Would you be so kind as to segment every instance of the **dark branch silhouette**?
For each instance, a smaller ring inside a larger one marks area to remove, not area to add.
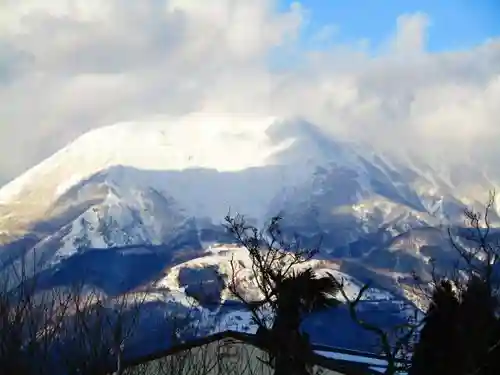
[[[342,285],[330,274],[319,277],[312,268],[303,265],[318,252],[318,248],[303,249],[296,237],[290,242],[280,229],[280,217],[274,217],[264,231],[260,231],[246,223],[242,216],[232,217],[228,215],[226,219],[226,227],[250,257],[253,278],[261,295],[257,300],[247,297],[240,284],[238,262],[233,258],[231,262],[232,277],[229,288],[233,295],[251,312],[253,320],[258,325],[257,338],[262,347],[266,348],[269,357],[267,361],[274,369],[277,375],[299,375],[310,374],[312,353],[308,336],[300,330],[301,323],[309,313],[337,305],[339,300],[334,299]]]

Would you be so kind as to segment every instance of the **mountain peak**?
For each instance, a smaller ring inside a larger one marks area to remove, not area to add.
[[[0,208],[5,216],[12,215],[17,221],[36,220],[46,216],[67,192],[76,187],[92,186],[81,191],[91,192],[92,200],[102,199],[104,181],[111,181],[123,192],[152,188],[167,196],[174,196],[190,215],[220,219],[232,208],[261,219],[268,214],[269,204],[285,187],[296,186],[310,179],[316,167],[332,160],[340,164],[356,159],[351,148],[335,142],[312,124],[300,119],[282,119],[270,116],[195,113],[179,117],[157,117],[144,121],[120,123],[96,129],[83,135],[35,167],[0,189]],[[83,193],[79,192],[71,199],[80,200]],[[65,196],[65,205],[69,202]]]
[[[159,117],[145,121],[121,123],[95,129],[83,135],[38,165],[0,189],[0,202],[7,203],[18,196],[38,179],[47,178],[55,173],[61,177],[65,176],[65,183],[55,190],[61,194],[73,184],[98,172],[117,165],[150,170],[182,170],[192,168],[204,168],[222,171],[233,171],[266,165],[271,155],[286,147],[286,144],[277,144],[267,135],[266,131],[277,119],[273,117],[262,117],[250,115],[239,115],[207,114],[196,113],[178,118],[170,117]]]

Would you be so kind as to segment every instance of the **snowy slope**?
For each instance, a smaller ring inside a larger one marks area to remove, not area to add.
[[[211,169],[221,172],[232,172],[273,164],[273,156],[293,144],[293,139],[286,137],[275,142],[266,132],[277,121],[272,118],[255,118],[250,116],[236,119],[225,116],[209,116],[193,115],[179,119],[164,119],[142,123],[125,123],[102,128],[87,133],[68,146],[4,187],[0,191],[0,201],[5,204],[22,198],[24,193],[33,189],[43,176],[52,191],[52,196],[44,196],[43,199],[48,205],[77,183],[113,166],[124,166],[147,171],[180,171],[188,169]],[[145,184],[165,187],[166,181],[148,180]],[[193,197],[185,196],[186,201]]]
[[[101,172],[120,166],[132,170],[153,172],[148,174],[144,173],[138,178],[132,172],[125,176],[122,169],[115,169],[109,179],[119,180],[122,191],[135,187],[152,187],[175,197],[190,211],[190,215],[207,216],[218,220],[221,216],[220,207],[237,207],[240,211],[253,216],[263,216],[268,208],[269,201],[285,188],[293,188],[311,180],[311,175],[318,166],[332,166],[357,171],[359,175],[355,178],[361,196],[373,193],[373,187],[369,180],[370,169],[377,168],[382,175],[389,166],[379,157],[375,161],[372,151],[364,144],[363,155],[359,155],[360,147],[340,143],[327,137],[313,125],[301,120],[284,120],[251,116],[233,116],[195,114],[179,118],[162,118],[146,122],[117,124],[89,132],[26,173],[0,189],[0,203],[6,206],[28,199],[37,206],[47,208],[71,188],[81,182]],[[184,171],[211,171],[229,176],[243,172],[266,169],[256,177],[248,173],[227,187],[219,185],[222,181],[202,181],[196,185],[192,183],[193,175],[178,173]],[[168,171],[176,177],[164,175]],[[261,179],[256,183],[251,178]]]
[[[146,121],[123,123],[97,129],[85,134],[52,156],[0,189],[0,231],[6,239],[0,260],[18,257],[27,251],[39,257],[38,266],[49,269],[64,260],[72,258],[91,263],[96,259],[120,259],[115,253],[83,254],[89,250],[136,246],[153,246],[164,267],[174,267],[190,259],[195,260],[210,244],[231,242],[220,225],[226,213],[242,213],[259,226],[272,215],[283,213],[285,230],[300,234],[305,245],[316,245],[321,238],[321,259],[340,261],[338,271],[364,282],[371,281],[396,293],[400,282],[414,270],[424,276],[429,270],[430,256],[448,256],[445,248],[448,225],[462,224],[464,204],[476,204],[483,199],[489,187],[496,185],[495,180],[472,165],[462,166],[459,174],[440,165],[430,166],[414,157],[397,159],[373,149],[370,145],[346,142],[325,134],[315,125],[301,119],[197,113],[181,117],[159,117]]]
[[[0,190],[0,218],[7,229],[13,231],[24,229],[34,222],[64,213],[76,220],[61,253],[70,253],[73,239],[82,229],[82,219],[97,226],[95,212],[68,214],[69,208],[74,209],[77,202],[88,206],[101,205],[100,211],[107,211],[122,228],[130,222],[131,213],[141,216],[141,221],[147,222],[152,214],[142,212],[158,204],[149,205],[143,201],[168,199],[180,216],[208,219],[218,224],[228,211],[240,212],[260,221],[280,210],[290,196],[311,179],[311,173],[319,165],[325,165],[332,161],[359,169],[359,158],[354,150],[340,145],[326,138],[312,125],[304,121],[248,116],[231,116],[195,114],[178,119],[164,118],[146,122],[118,124],[91,131],[7,185]],[[151,234],[153,244],[162,237],[154,230],[150,233],[133,235],[144,241]],[[103,246],[102,239],[91,240],[91,247]]]
[[[104,171],[114,170],[107,180],[118,180],[122,192],[136,187],[152,187],[175,198],[191,216],[209,217],[214,220],[220,219],[221,213],[232,207],[251,216],[262,217],[268,212],[270,200],[283,193],[289,197],[300,185],[302,198],[316,191],[322,177],[311,178],[318,167],[339,171],[334,178],[351,179],[355,198],[346,203],[357,203],[356,209],[361,212],[368,197],[368,204],[377,205],[372,199],[380,194],[378,184],[390,184],[391,193],[408,198],[408,178],[404,179],[395,162],[377,153],[367,145],[346,144],[333,139],[308,122],[296,119],[288,120],[269,117],[194,114],[178,118],[160,118],[144,122],[116,124],[89,132],[10,183],[0,189],[0,205],[18,207],[29,198],[32,211],[46,210],[72,187]],[[415,170],[410,182],[431,196],[431,211],[437,207],[434,201],[443,197],[443,192],[450,188],[436,176],[427,177]],[[221,186],[224,180],[211,178],[215,172],[224,176],[243,175],[226,182],[231,186]],[[197,176],[194,171],[204,171],[206,175]],[[193,184],[193,177],[205,179]],[[123,169],[112,169],[119,166],[129,170],[126,174]],[[130,170],[145,172],[138,176]]]
[[[180,272],[190,269],[200,270],[205,269],[214,269],[218,275],[223,277],[226,280],[232,280],[233,273],[231,262],[233,262],[237,276],[237,281],[241,284],[241,288],[249,299],[259,299],[263,298],[253,280],[252,264],[247,251],[243,248],[238,246],[216,245],[218,246],[210,246],[201,257],[184,262],[169,269],[165,276],[158,280],[155,284],[156,287],[180,291],[185,291],[185,286],[182,285]],[[362,283],[350,276],[340,271],[340,267],[337,263],[318,260],[314,259],[291,268],[293,272],[310,267],[320,276],[326,273],[330,273],[338,280],[343,282],[347,296],[350,300],[356,298],[362,286]],[[363,299],[368,300],[375,300],[379,301],[390,300],[394,298],[390,293],[371,288],[363,294]],[[220,298],[222,302],[229,300],[234,300],[234,296],[224,287],[220,292]],[[208,283],[214,280],[210,278],[197,278],[195,282]],[[339,295],[338,298],[343,300],[343,296]]]

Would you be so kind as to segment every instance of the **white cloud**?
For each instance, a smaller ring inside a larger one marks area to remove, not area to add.
[[[297,3],[288,10],[279,13],[274,0],[83,0],[21,1],[7,0],[0,5],[0,144],[4,157],[0,161],[0,176],[11,178],[90,128],[158,113],[182,113],[205,110],[258,112],[274,115],[302,115],[321,124],[336,134],[368,140],[382,147],[412,149],[430,154],[443,149],[451,158],[472,152],[474,142],[481,141],[481,152],[493,157],[497,155],[495,141],[500,129],[500,74],[500,43],[493,41],[468,51],[433,54],[425,52],[426,32],[429,21],[424,14],[403,15],[395,22],[396,32],[381,48],[381,53],[374,58],[364,49],[365,41],[349,46],[328,43],[328,50],[308,51],[300,50],[296,41],[311,15]],[[335,25],[331,25],[320,34],[310,38],[313,42],[334,36]],[[279,64],[288,58],[286,71],[270,69],[270,62]]]
[[[403,15],[397,18],[397,29],[395,37],[393,41],[393,46],[396,53],[402,53],[407,56],[417,54],[424,52],[426,44],[427,30],[429,23],[428,17],[422,13],[414,13],[416,14]]]

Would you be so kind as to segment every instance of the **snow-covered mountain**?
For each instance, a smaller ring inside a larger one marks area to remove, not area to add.
[[[336,271],[363,282],[368,281],[397,295],[404,295],[402,284],[412,271],[424,274],[429,271],[429,257],[450,257],[446,228],[450,225],[462,225],[464,206],[481,207],[490,189],[496,186],[498,181],[476,165],[429,165],[417,157],[395,157],[373,149],[370,145],[347,142],[334,138],[313,124],[300,119],[281,119],[269,117],[194,114],[178,118],[158,118],[148,121],[118,124],[91,131],[0,189],[0,263],[5,267],[26,254],[34,254],[38,269],[51,275],[44,278],[47,288],[85,276],[110,295],[126,292],[147,284],[163,285],[182,293],[194,291],[185,280],[197,279],[200,274],[190,272],[190,268],[204,269],[203,275],[218,275],[234,250],[210,254],[206,251],[215,244],[228,245],[232,241],[220,225],[228,212],[243,214],[258,227],[273,215],[282,214],[285,232],[300,234],[305,245],[316,245],[321,238],[321,251],[317,259],[334,264]],[[223,288],[212,280],[211,289],[224,296]]]

